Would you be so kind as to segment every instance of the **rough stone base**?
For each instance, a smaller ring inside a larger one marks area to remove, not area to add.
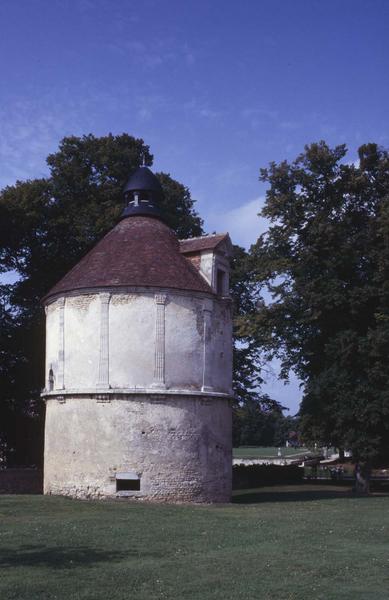
[[[124,497],[157,502],[229,502],[231,494],[232,451],[231,444],[231,408],[227,399],[217,398],[166,396],[160,398],[130,395],[114,396],[108,401],[102,403],[101,395],[80,397],[68,397],[59,401],[53,397],[47,400],[45,445],[44,493],[63,495],[79,498],[109,498]],[[125,490],[118,493],[117,480],[125,476],[140,479],[140,490]]]

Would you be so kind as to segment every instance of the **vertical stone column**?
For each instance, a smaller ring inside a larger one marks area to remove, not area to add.
[[[65,337],[64,324],[65,298],[63,297],[57,301],[58,305],[59,315],[59,327],[58,350],[58,359],[57,382],[56,389],[65,389],[64,382],[65,358]]]
[[[165,294],[155,294],[156,312],[155,343],[154,383],[153,381],[152,387],[163,389],[166,389],[165,374],[165,308],[167,297]]]
[[[100,389],[105,389],[109,388],[109,304],[111,293],[99,293],[100,303],[100,336],[99,359],[99,366],[97,387]]]
[[[212,300],[204,300],[203,311],[203,369],[202,386],[201,391],[205,392],[209,391],[213,391],[213,387],[209,385],[211,372],[211,363],[210,365],[212,349],[210,346],[211,336],[211,325],[213,304]]]

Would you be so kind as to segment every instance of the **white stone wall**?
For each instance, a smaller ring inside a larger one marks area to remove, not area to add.
[[[136,473],[140,480],[140,491],[127,494],[134,497],[163,501],[224,502],[230,501],[232,460],[231,451],[231,409],[228,400],[223,398],[157,396],[152,400],[147,395],[110,396],[104,394],[91,397],[52,397],[47,400],[46,418],[44,490],[45,494],[59,494],[82,498],[93,497],[111,497],[116,495],[116,474],[122,472]]]
[[[205,278],[209,285],[214,289],[214,272],[215,254],[213,250],[203,250],[200,255],[200,272]]]
[[[216,251],[211,249],[200,251],[200,264],[199,268],[200,272],[214,291],[216,293],[220,294],[220,290],[217,289],[217,274],[218,270],[223,271],[225,278],[223,288],[221,295],[225,296],[229,296],[229,285],[230,263],[231,252],[227,244],[223,242],[218,247]]]
[[[232,346],[232,330],[230,308],[228,301],[165,290],[141,291],[116,291],[102,290],[94,293],[74,295],[60,298],[47,306],[47,318],[46,382],[49,382],[49,369],[53,370],[55,390],[86,392],[108,388],[121,390],[152,389],[158,388],[175,391],[210,391],[231,394]]]
[[[146,295],[126,294],[112,294],[109,309],[109,383],[112,388],[133,388],[137,387],[146,388],[151,386],[153,382],[155,338],[155,317],[156,307],[153,294]]]

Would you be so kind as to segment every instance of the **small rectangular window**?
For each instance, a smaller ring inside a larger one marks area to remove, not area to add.
[[[137,473],[131,472],[121,472],[116,474],[116,492],[127,492],[140,491],[140,477]]]
[[[217,269],[217,277],[216,288],[217,294],[221,295],[225,295],[226,293],[226,273],[222,270],[221,269]]]
[[[140,479],[133,479],[135,480],[127,479],[116,479],[116,490],[117,492],[124,491],[140,491]]]

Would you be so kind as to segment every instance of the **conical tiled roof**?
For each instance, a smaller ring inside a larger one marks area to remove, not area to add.
[[[132,216],[122,220],[72,269],[45,295],[44,302],[54,295],[77,290],[106,287],[140,286],[145,287],[170,288],[198,292],[213,293],[210,287],[193,265],[180,253],[178,241],[173,231],[160,220],[145,216]]]

